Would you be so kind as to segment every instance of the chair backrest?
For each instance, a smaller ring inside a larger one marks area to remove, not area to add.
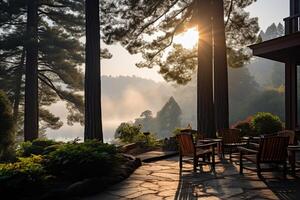
[[[195,152],[195,146],[194,144],[192,135],[188,133],[181,133],[177,135],[176,135],[179,145],[180,150],[180,154],[184,156],[190,156],[194,154]]]
[[[285,136],[289,137],[289,145],[294,145],[296,140],[295,139],[295,132],[292,130],[284,130],[277,133],[278,136]]]
[[[258,159],[263,162],[281,162],[286,161],[287,157],[287,149],[289,141],[289,137],[283,136],[269,136],[271,137],[267,137],[261,138],[260,142],[259,149]]]
[[[194,141],[202,140],[206,138],[206,135],[202,133],[197,130],[186,128],[183,129],[182,130],[181,128],[180,133],[187,133],[193,135],[193,138],[196,140]]]
[[[224,144],[236,143],[240,143],[241,141],[241,136],[240,138],[241,131],[238,129],[223,129],[218,131],[220,138],[221,136]]]

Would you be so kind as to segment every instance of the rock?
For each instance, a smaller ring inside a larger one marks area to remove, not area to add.
[[[68,196],[82,196],[92,194],[100,191],[107,186],[108,182],[103,180],[99,178],[92,178],[88,179],[85,179],[81,181],[76,182],[72,184],[66,189]]]
[[[138,144],[134,143],[130,143],[132,144],[127,144],[121,147],[120,148],[121,152],[124,152],[125,153],[129,151],[138,147]]]

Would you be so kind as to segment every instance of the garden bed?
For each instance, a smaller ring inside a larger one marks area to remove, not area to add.
[[[90,141],[83,143],[71,142],[73,143],[59,143],[47,140],[38,140],[31,143],[24,143],[21,147],[18,153],[18,157],[16,161],[12,163],[0,164],[0,191],[1,195],[10,197],[13,199],[47,199],[64,198],[84,196],[100,192],[109,186],[125,179],[137,168],[141,165],[141,161],[132,156],[125,154],[119,152],[115,146],[94,141]]]

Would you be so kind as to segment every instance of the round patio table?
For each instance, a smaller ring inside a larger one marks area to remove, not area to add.
[[[222,139],[220,138],[207,138],[203,139],[197,140],[197,143],[205,143],[203,144],[208,143],[217,143],[217,152],[219,153],[217,153],[220,158],[222,158],[222,153],[221,149],[222,149],[221,147],[222,143]]]

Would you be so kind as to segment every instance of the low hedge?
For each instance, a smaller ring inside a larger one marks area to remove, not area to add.
[[[70,185],[78,181],[98,178],[99,180],[106,179],[106,177],[113,177],[114,174],[118,174],[119,167],[127,164],[128,160],[123,155],[119,153],[117,149],[114,145],[106,144],[93,140],[82,143],[75,142],[63,143],[59,143],[48,140],[37,140],[21,144],[17,154],[23,157],[18,157],[16,162],[0,164],[0,193],[4,195],[8,195],[18,200],[19,195],[27,195],[31,200],[31,196],[38,196],[53,189],[62,187],[66,189]],[[129,174],[134,170],[131,165]],[[117,175],[119,178],[115,180],[120,180],[120,175]],[[110,183],[103,183],[103,186]],[[101,187],[96,190],[100,191]]]
[[[112,172],[115,167],[121,163],[121,157],[117,153],[117,148],[112,145],[102,143],[97,141],[90,141],[83,143],[68,143],[64,145],[59,146],[56,150],[51,152],[45,158],[47,171],[51,174],[69,179],[78,179],[90,177],[97,177],[101,176],[106,175]]]

